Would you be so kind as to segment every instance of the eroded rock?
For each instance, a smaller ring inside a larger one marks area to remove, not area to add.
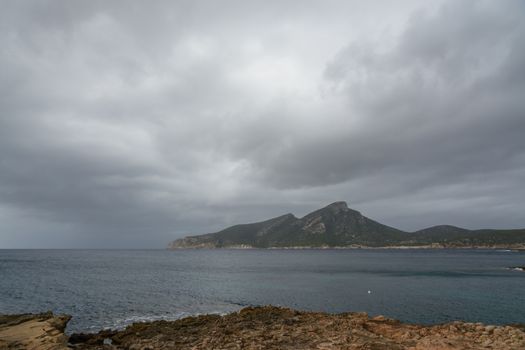
[[[120,331],[105,330],[95,334],[72,334],[66,347],[67,338],[63,333],[70,316],[55,316],[51,313],[36,315],[0,316],[0,349],[30,349],[59,350],[69,348],[83,350],[134,349],[138,350],[173,349],[249,349],[285,349],[406,350],[472,350],[476,349],[525,350],[525,328],[519,325],[507,326],[488,326],[478,323],[455,322],[431,326],[407,324],[382,316],[369,317],[366,313],[354,313],[332,314],[312,312],[302,312],[286,308],[266,306],[262,307],[249,307],[224,316],[206,315],[186,318],[174,321],[158,321],[147,323],[136,323]]]
[[[333,314],[310,312],[302,312],[286,308],[267,306],[265,307],[250,307],[225,316],[209,315],[190,317],[175,321],[158,321],[150,323],[137,323],[110,336],[107,331],[99,334],[91,335],[89,341],[77,345],[79,349],[254,349],[333,349],[360,350],[364,349],[391,350],[463,350],[485,349],[512,350],[525,349],[525,332],[517,326],[487,326],[456,321],[448,324],[431,326],[404,324],[398,321],[381,316],[371,318],[365,313],[355,313]],[[102,340],[109,337],[113,340],[111,347],[102,345]]]
[[[35,315],[34,314],[12,315],[0,315],[0,349],[19,350],[59,350],[68,349],[67,344],[68,338],[64,333],[65,328],[71,317],[67,315],[56,315],[49,312]]]

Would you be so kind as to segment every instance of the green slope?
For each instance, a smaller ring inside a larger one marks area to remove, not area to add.
[[[264,221],[255,223],[236,225],[214,233],[196,236],[191,236],[176,240],[170,243],[169,248],[212,248],[235,247],[257,247],[261,248],[278,247],[336,247],[357,246],[380,247],[438,245],[448,247],[462,247],[485,246],[525,247],[525,229],[517,230],[469,230],[453,226],[446,225],[436,226],[414,232],[406,232],[382,224],[363,216],[360,212],[350,209],[345,202],[335,202],[321,209],[315,211],[301,218],[296,218],[293,214],[288,214]]]

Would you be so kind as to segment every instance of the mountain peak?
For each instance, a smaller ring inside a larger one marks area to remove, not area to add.
[[[310,213],[303,217],[303,219],[309,219],[327,215],[332,216],[346,215],[351,214],[349,215],[360,217],[361,215],[359,212],[349,208],[345,201],[338,201],[330,204],[320,209],[314,211]]]
[[[326,208],[330,208],[342,210],[346,210],[349,209],[347,203],[344,201],[337,201],[335,202],[330,204],[325,207]]]

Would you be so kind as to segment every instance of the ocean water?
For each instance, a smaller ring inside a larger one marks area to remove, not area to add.
[[[508,266],[525,265],[525,252],[477,250],[364,250],[183,250],[177,251],[153,250],[0,250],[0,313],[23,313],[49,311],[74,315],[67,332],[89,331],[93,332],[103,328],[119,328],[136,321],[179,318],[184,316],[205,313],[227,313],[249,305],[273,304],[307,310],[318,310],[330,312],[365,311],[372,315],[382,314],[408,322],[431,324],[459,320],[494,324],[525,323],[525,272],[507,270]]]

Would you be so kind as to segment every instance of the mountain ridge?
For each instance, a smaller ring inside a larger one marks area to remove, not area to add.
[[[235,225],[217,232],[185,237],[169,242],[168,249],[203,248],[328,248],[332,247],[345,248],[371,247],[376,248],[387,247],[436,247],[465,248],[476,247],[525,249],[525,229],[505,230],[486,229],[478,230],[471,230],[450,225],[439,225],[412,232],[408,232],[382,224],[363,215],[359,211],[349,208],[346,202],[338,201],[316,210],[299,219],[290,213],[259,222]]]

